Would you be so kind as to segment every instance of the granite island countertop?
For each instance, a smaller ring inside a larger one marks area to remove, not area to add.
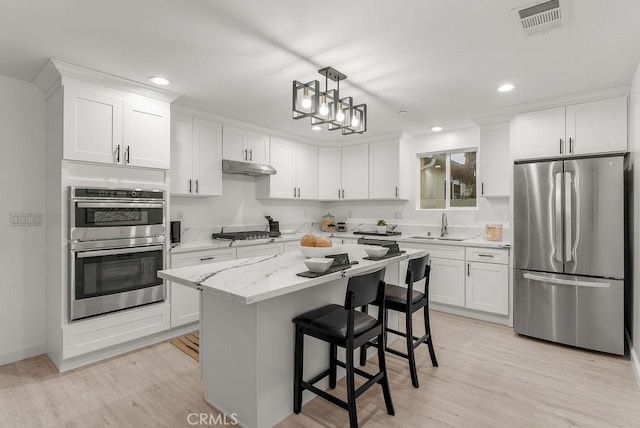
[[[350,244],[341,246],[340,252],[349,254],[350,260],[359,262],[350,268],[314,278],[299,277],[296,273],[307,271],[303,255],[297,251],[276,255],[239,259],[159,271],[158,276],[164,279],[215,294],[223,298],[247,304],[251,304],[315,286],[340,278],[365,273],[404,259],[421,257],[427,253],[423,250],[411,249],[395,257],[376,261],[363,259],[366,255],[363,245]]]

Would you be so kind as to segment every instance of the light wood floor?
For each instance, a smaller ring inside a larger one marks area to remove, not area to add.
[[[624,358],[584,351],[517,336],[511,328],[435,312],[431,316],[433,335],[440,368],[431,367],[426,347],[418,349],[419,390],[412,388],[405,360],[389,355],[387,359],[396,416],[386,415],[380,387],[374,386],[357,400],[360,426],[371,427],[554,427],[577,426],[583,427],[640,426],[640,392],[630,362]],[[165,342],[60,375],[45,355],[0,367],[0,427],[68,426],[73,427],[173,427],[190,426],[187,420],[189,413],[217,413],[203,401],[204,390],[197,362],[169,343]],[[279,424],[280,428],[348,426],[348,413],[317,397],[304,406],[301,415],[292,415]],[[336,387],[336,394],[344,397],[344,379]],[[373,371],[375,360],[367,366]],[[416,325],[421,322],[416,314]]]

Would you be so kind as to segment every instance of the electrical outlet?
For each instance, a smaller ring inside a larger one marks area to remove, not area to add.
[[[394,219],[402,219],[402,212],[394,212]]]
[[[303,213],[304,219],[307,219],[308,218],[308,214],[307,210],[304,210]]]
[[[182,221],[184,216],[184,215],[183,211],[179,210],[177,212],[177,221]]]
[[[352,211],[348,211],[348,216],[346,217],[351,218],[352,218]]]

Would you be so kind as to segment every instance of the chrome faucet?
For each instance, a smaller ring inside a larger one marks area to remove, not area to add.
[[[441,231],[440,236],[443,237],[447,234],[448,234],[447,228],[448,224],[446,213],[447,212],[443,210],[441,222]]]

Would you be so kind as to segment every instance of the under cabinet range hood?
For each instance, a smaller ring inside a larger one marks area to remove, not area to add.
[[[278,172],[270,165],[224,159],[222,161],[222,172],[228,174],[242,174],[256,177],[258,176],[273,175]]]

